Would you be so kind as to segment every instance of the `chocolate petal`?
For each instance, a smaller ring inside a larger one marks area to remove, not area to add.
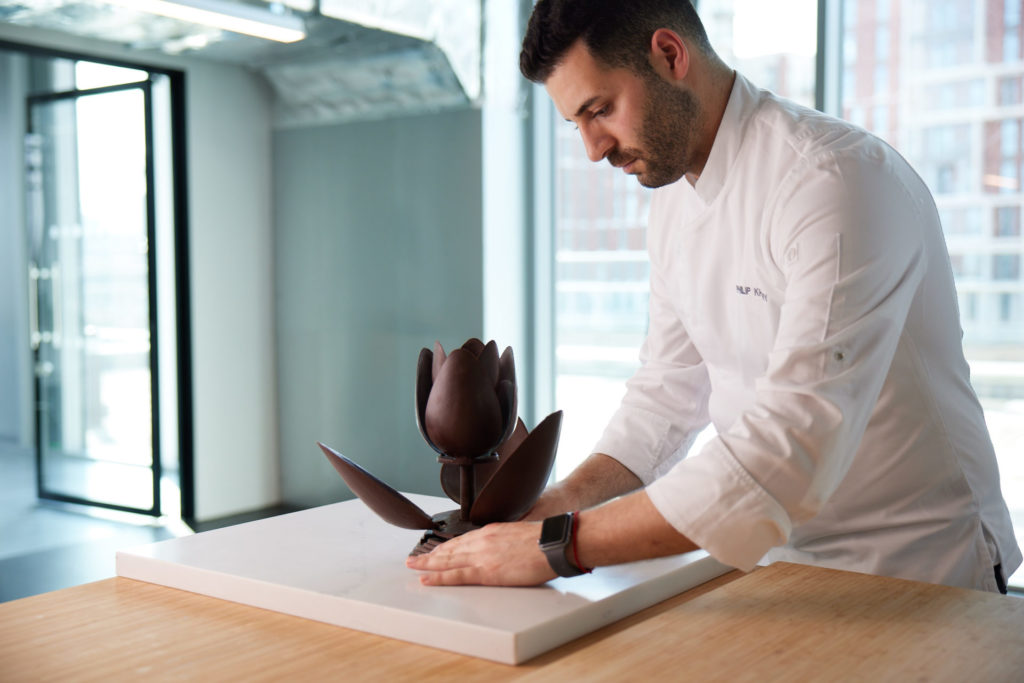
[[[475,358],[479,357],[486,345],[478,338],[471,338],[462,345],[461,349],[471,354]]]
[[[499,366],[499,381],[506,380],[516,384],[515,363],[513,351],[511,347],[507,347],[500,357]]]
[[[509,438],[500,446],[496,450],[499,456],[499,460],[504,460],[517,450],[530,433],[522,420],[517,418],[514,430]]]
[[[354,493],[381,518],[393,525],[408,529],[435,529],[435,523],[431,517],[416,505],[394,489],[378,479],[361,467],[318,441],[319,446],[335,469]]]
[[[442,367],[446,360],[446,355],[442,345],[441,345],[439,341],[435,341],[433,356],[431,378],[431,382],[435,381]]]
[[[500,460],[500,465],[480,492],[470,511],[470,521],[476,524],[519,520],[532,507],[545,487],[556,455],[562,412],[557,410],[542,421],[522,442],[516,450]]]
[[[416,398],[416,423],[421,435],[430,447],[439,454],[443,452],[433,443],[427,432],[425,416],[428,401],[432,386],[432,371],[435,356],[429,349],[423,348],[420,353],[417,365]]]
[[[517,402],[516,387],[514,383],[503,380],[497,385],[496,392],[501,408],[503,424],[505,428],[498,443],[494,445],[494,451],[508,440],[517,426]]]
[[[447,464],[442,464],[440,472],[440,481],[442,489],[449,498],[461,506],[461,492],[460,467],[455,465]],[[479,490],[479,483],[475,488]]]
[[[491,387],[495,387],[498,383],[499,379],[500,363],[497,348],[497,344],[493,340],[487,343],[487,344],[479,355],[480,369],[481,374],[485,377]]]

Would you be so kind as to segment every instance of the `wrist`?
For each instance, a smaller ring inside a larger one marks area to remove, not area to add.
[[[586,573],[591,570],[579,565],[579,556],[575,538],[576,534],[578,514],[569,512],[556,515],[546,518],[542,524],[541,533],[538,543],[552,570],[558,575],[564,577],[571,577]]]
[[[591,573],[594,568],[588,568],[581,562],[578,545],[578,533],[580,522],[580,511],[573,512],[571,539],[571,551],[572,555],[570,560],[582,573]]]

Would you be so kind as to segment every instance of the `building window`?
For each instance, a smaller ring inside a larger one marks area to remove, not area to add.
[[[992,256],[992,272],[993,280],[1000,281],[1011,281],[1020,279],[1020,254],[1013,254],[999,253]]]
[[[1019,237],[1021,233],[1020,227],[1020,207],[1015,205],[999,207],[995,209],[995,230],[994,235],[997,237]]]
[[[1015,304],[1019,299],[1019,295],[1004,292],[999,295],[999,316],[1001,321],[1005,323],[1012,321],[1015,317],[1014,312],[1016,307]]]
[[[1019,77],[1000,78],[998,82],[999,91],[998,104],[1002,106],[1010,106],[1020,104],[1022,100],[1022,79]]]

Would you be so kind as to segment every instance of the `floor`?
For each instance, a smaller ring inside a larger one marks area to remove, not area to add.
[[[33,451],[0,443],[0,602],[12,600],[115,576],[115,554],[118,549],[145,544],[193,533],[181,520],[157,521],[141,516],[89,511],[77,506],[65,506],[38,501],[35,495],[35,467]],[[197,530],[201,531],[291,511],[285,508],[275,508],[200,524]]]

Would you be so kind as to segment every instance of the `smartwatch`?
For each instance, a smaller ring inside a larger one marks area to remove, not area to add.
[[[543,521],[540,538],[538,542],[540,549],[544,553],[551,568],[561,577],[572,577],[587,573],[571,562],[567,554],[570,550],[572,539],[574,519],[574,513],[569,512],[547,518]]]

